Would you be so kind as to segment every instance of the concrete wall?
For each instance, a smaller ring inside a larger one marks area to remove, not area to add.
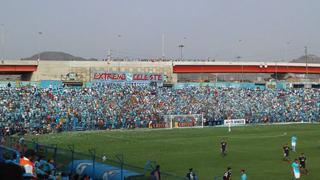
[[[172,77],[172,66],[171,62],[142,62],[138,61],[124,62],[117,62],[113,61],[109,62],[105,61],[41,61],[38,63],[38,67],[37,71],[32,74],[31,81],[48,80],[63,80],[69,72],[73,72],[77,73],[79,81],[88,81],[92,80],[92,73],[95,71],[112,71],[135,72],[162,73],[167,76],[168,81],[171,82],[171,81],[175,82],[177,81],[176,76]]]

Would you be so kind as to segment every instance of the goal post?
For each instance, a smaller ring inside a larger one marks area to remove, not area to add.
[[[194,127],[201,128],[204,126],[204,121],[203,114],[191,114],[189,115],[166,115],[164,116],[164,120],[166,128],[190,128]]]

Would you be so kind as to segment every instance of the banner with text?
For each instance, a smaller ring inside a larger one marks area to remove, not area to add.
[[[153,82],[162,83],[163,81],[163,74],[151,73],[136,73],[116,72],[110,72],[102,71],[98,71],[93,73],[93,80],[112,82],[124,82],[143,83],[148,83]]]
[[[229,120],[224,120],[224,125],[227,126],[234,126],[241,125],[245,125],[246,123],[245,119],[227,119]]]

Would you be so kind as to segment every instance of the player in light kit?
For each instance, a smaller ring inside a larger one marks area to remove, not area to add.
[[[288,145],[287,144],[283,146],[284,155],[283,159],[284,161],[288,161],[289,159],[289,151],[290,149]]]
[[[222,156],[225,156],[226,154],[227,142],[224,140],[222,140],[220,144],[221,146],[221,152]]]
[[[294,178],[296,179],[300,179],[300,171],[299,166],[298,159],[295,159],[291,165],[291,166],[293,169]]]
[[[247,176],[244,169],[242,169],[240,173],[242,173],[240,175],[240,179],[243,180],[247,180]]]
[[[291,138],[291,145],[292,151],[294,151],[295,153],[296,149],[297,137],[293,135]]]

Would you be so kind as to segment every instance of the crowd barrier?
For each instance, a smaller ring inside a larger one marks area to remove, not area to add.
[[[218,88],[238,88],[255,89],[259,88],[261,89],[265,89],[269,87],[273,87],[279,89],[286,89],[289,87],[291,87],[289,82],[269,82],[260,84],[258,83],[253,83],[241,82],[243,83],[235,82],[216,82],[208,83],[200,82],[202,83],[192,82],[187,82],[185,83],[178,83],[174,84],[173,88],[179,89],[187,87],[197,87],[206,86]],[[9,82],[11,86],[11,87],[15,88],[16,87],[24,87],[29,86],[41,88],[50,88],[48,87],[57,88],[61,88],[63,85],[63,81],[59,80],[42,80],[38,82],[34,81],[0,81],[0,88],[3,87],[8,87]],[[104,81],[90,81],[85,83],[84,82],[83,87],[90,88],[94,87],[96,83],[100,83],[99,82],[103,84]]]
[[[205,86],[219,88],[237,88],[254,89],[258,89],[256,88],[262,89],[266,89],[266,85],[262,84],[250,83],[242,83],[224,82],[217,82],[213,83],[178,83],[174,85],[174,88],[179,89],[189,87],[198,87]]]
[[[126,163],[124,154],[97,154],[95,149],[90,149],[85,153],[76,151],[76,147],[73,145],[71,145],[66,148],[61,148],[56,145],[48,145],[39,143],[37,139],[33,139],[32,141],[24,140],[23,146],[19,141],[20,137],[16,136],[11,136],[6,138],[4,147],[18,153],[18,148],[22,155],[27,149],[33,149],[37,154],[42,156],[49,160],[49,159],[53,159],[57,166],[57,171],[61,172],[74,173],[76,172],[84,174],[91,175],[96,179],[103,179],[108,173],[108,180],[148,180],[151,172],[155,167],[157,163],[153,161],[148,161],[144,167],[137,166]],[[172,173],[161,171],[162,180],[186,180],[186,177],[181,177]],[[14,156],[10,157],[16,160],[20,157]],[[81,164],[81,167],[78,165]]]

